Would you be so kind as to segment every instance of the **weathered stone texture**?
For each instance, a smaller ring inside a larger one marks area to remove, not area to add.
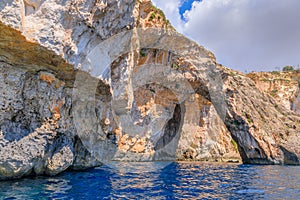
[[[42,0],[4,0],[0,4],[0,179],[18,178],[22,176],[40,174],[54,175],[69,168],[81,170],[114,160],[125,161],[182,160],[221,161],[237,162],[241,159],[247,163],[272,164],[299,164],[299,118],[294,114],[298,112],[297,101],[299,95],[293,86],[278,83],[273,87],[283,86],[275,100],[258,81],[254,82],[243,74],[228,69],[217,64],[214,55],[201,46],[182,36],[173,29],[161,11],[152,6],[150,1],[118,0],[66,0],[62,1]],[[281,93],[289,89],[283,100]],[[287,103],[288,98],[295,99],[291,104]],[[295,112],[288,109],[289,104]]]

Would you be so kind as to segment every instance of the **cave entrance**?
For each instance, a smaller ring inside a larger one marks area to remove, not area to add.
[[[176,104],[173,114],[172,118],[167,122],[164,128],[162,137],[159,139],[155,145],[155,152],[156,150],[155,156],[155,160],[175,160],[176,158],[176,152],[178,145],[178,143],[182,126],[184,114],[184,106],[183,102],[182,104]]]

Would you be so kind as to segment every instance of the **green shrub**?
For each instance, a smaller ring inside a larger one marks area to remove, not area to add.
[[[286,66],[283,68],[283,72],[287,72],[294,71],[294,67],[292,66]]]
[[[180,67],[178,64],[174,63],[172,63],[171,68],[178,70]]]
[[[235,73],[231,71],[230,74],[230,76],[234,76],[233,77],[237,75]]]
[[[235,149],[236,150],[238,150],[238,146],[236,142],[234,141],[236,140],[231,139],[231,142],[233,146]]]
[[[139,52],[141,57],[145,57],[147,54],[147,52],[143,49],[141,49],[140,52]]]
[[[149,19],[149,21],[153,21],[151,20],[155,19],[156,16],[155,13],[151,13]]]
[[[275,75],[279,75],[281,73],[278,71],[272,71],[271,73]]]
[[[252,118],[247,118],[248,123],[252,124],[254,122]]]
[[[277,94],[278,90],[276,89],[271,91],[271,96],[273,96],[273,97]]]

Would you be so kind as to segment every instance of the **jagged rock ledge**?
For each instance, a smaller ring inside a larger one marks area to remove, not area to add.
[[[166,19],[163,13],[146,0],[103,1],[67,0],[62,3],[46,0],[39,1],[29,0],[24,1],[6,0],[0,6],[0,76],[1,80],[0,115],[0,180],[18,178],[28,175],[55,175],[69,168],[79,170],[100,165],[113,160],[128,161],[181,160],[221,161],[236,161],[241,160],[245,163],[266,164],[299,164],[299,118],[296,110],[290,109],[280,99],[280,95],[275,97],[258,87],[258,81],[254,81],[240,72],[233,71],[217,64],[213,54],[175,31]]]

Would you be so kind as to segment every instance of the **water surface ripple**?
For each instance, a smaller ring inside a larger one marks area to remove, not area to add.
[[[110,165],[104,165],[98,168],[92,170],[81,172],[67,172],[55,177],[42,177],[28,178],[12,181],[4,181],[0,182],[0,199],[73,199],[300,199],[300,166],[269,166],[204,163],[180,163],[150,162],[148,163],[117,163]]]

